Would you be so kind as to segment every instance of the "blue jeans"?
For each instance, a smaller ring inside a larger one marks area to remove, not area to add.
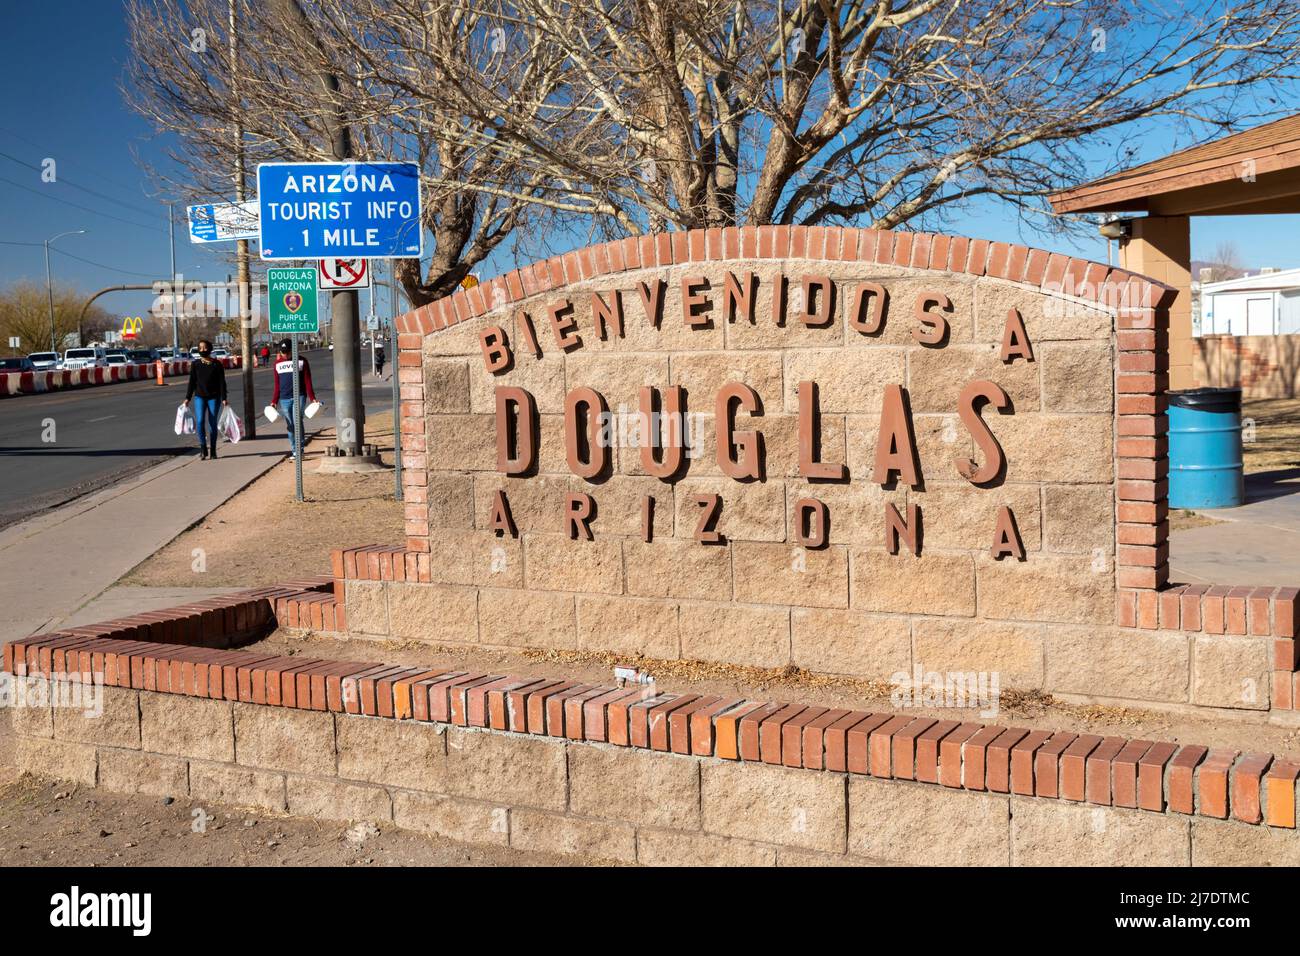
[[[294,401],[292,397],[280,399],[277,404],[278,409],[285,421],[291,451],[293,451],[295,422],[296,416],[294,410]]]
[[[222,405],[220,399],[195,396],[193,400],[193,406],[196,423],[196,432],[200,448],[206,447],[215,450],[217,444],[218,432],[217,425]],[[210,436],[205,442],[205,435]]]

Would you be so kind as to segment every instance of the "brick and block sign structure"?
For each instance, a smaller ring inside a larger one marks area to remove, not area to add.
[[[875,679],[897,675],[996,672],[1001,686],[1057,696],[1286,724],[1297,721],[1296,589],[1182,584],[1169,581],[1166,393],[1170,288],[1138,275],[1033,249],[948,236],[838,228],[760,227],[685,232],[609,242],[520,269],[399,317],[406,544],[336,550],[328,577],[9,644],[4,669],[29,683],[103,680],[115,720],[89,727],[51,708],[14,718],[22,767],[109,787],[244,802],[326,818],[386,820],[460,839],[643,863],[876,861],[986,863],[1298,863],[1296,801],[1300,762],[1285,755],[929,717],[509,674],[258,653],[255,641],[272,626],[430,645],[603,652],[655,660],[686,659]]]

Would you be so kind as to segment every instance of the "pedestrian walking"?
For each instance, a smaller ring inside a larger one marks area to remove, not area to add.
[[[382,344],[377,344],[375,350],[376,374],[382,377],[386,357],[384,348]]]
[[[294,385],[293,381],[294,369],[292,359],[292,345],[290,339],[284,339],[278,345],[278,353],[276,357],[274,384],[272,403],[284,418],[291,449],[291,456],[294,455],[294,431],[296,423],[296,410],[294,406]],[[316,402],[311,376],[310,366],[306,358],[300,356],[298,362],[299,394],[309,404]]]
[[[206,340],[200,340],[197,357],[192,361],[186,395],[186,404],[192,404],[195,417],[195,430],[203,460],[217,458],[218,419],[223,406],[227,405],[227,390],[224,365],[212,358],[212,343]]]
[[[267,366],[270,364],[270,346],[264,343],[260,350],[261,360],[261,366]]]

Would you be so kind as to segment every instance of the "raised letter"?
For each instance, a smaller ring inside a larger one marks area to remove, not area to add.
[[[572,303],[566,299],[548,307],[547,312],[554,338],[558,346],[566,352],[582,345],[581,337],[577,332]]]
[[[595,505],[594,500],[588,493],[571,493],[566,496],[565,509],[565,516],[566,532],[571,539],[583,539],[589,541],[593,540],[593,535],[589,527]]]
[[[762,437],[755,431],[734,431],[734,418],[736,411],[742,410],[751,415],[758,414],[761,403],[756,392],[744,383],[730,382],[723,385],[717,396],[715,410],[715,427],[717,431],[717,444],[716,453],[718,464],[724,475],[738,480],[759,479],[761,475],[761,459]]]
[[[612,304],[607,302],[599,292],[591,292],[590,305],[592,314],[598,328],[599,336],[602,341],[607,340],[609,326],[613,327],[615,336],[621,339],[624,335],[624,326],[621,293],[615,289],[612,294],[613,299]]]
[[[828,507],[822,502],[812,498],[803,498],[796,502],[795,517],[796,544],[809,549],[818,549],[825,546],[827,539],[827,529],[829,521]]]
[[[930,305],[937,305],[941,311],[951,312],[954,308],[951,301],[944,293],[924,292],[919,295],[916,304],[916,316],[919,326],[913,329],[913,338],[920,344],[930,346],[942,346],[946,341],[949,331],[947,319],[942,315],[929,311]]]
[[[872,482],[885,486],[891,481],[893,472],[898,471],[898,480],[916,489],[918,485],[918,462],[910,412],[905,393],[898,384],[886,385],[882,398],[882,407]]]
[[[681,279],[681,294],[683,317],[687,326],[693,328],[702,328],[709,327],[712,321],[709,314],[712,308],[712,301],[703,294],[710,288],[708,280],[701,276],[688,276]]]
[[[538,418],[535,400],[529,392],[522,388],[514,386],[500,386],[495,389],[496,409],[497,469],[506,475],[522,475],[535,466],[536,451],[534,436],[538,428]]]
[[[1001,353],[1001,360],[1005,363],[1010,363],[1015,357],[1022,357],[1031,362],[1033,361],[1032,348],[1021,315],[1018,310],[1011,308],[1008,312],[1002,340]]]
[[[566,397],[565,432],[567,463],[572,473],[582,478],[590,480],[601,474],[609,465],[609,447],[601,438],[602,424],[608,413],[606,401],[599,393],[589,387],[580,387],[570,391]]]
[[[663,279],[655,279],[648,281],[640,281],[639,290],[646,316],[649,320],[652,327],[658,329],[660,325],[662,316],[663,294],[666,284]]]
[[[494,494],[489,519],[489,529],[493,532],[499,532],[517,538],[518,534],[504,489],[498,489]]]
[[[489,326],[480,333],[480,343],[484,358],[486,368],[489,373],[495,373],[509,368],[512,362],[512,354],[507,342],[504,330],[497,326]]]
[[[890,554],[898,554],[900,537],[905,540],[909,549],[915,555],[920,555],[920,541],[921,513],[918,505],[914,503],[907,504],[908,517],[905,522],[893,502],[885,502],[885,547]]]
[[[882,286],[873,282],[863,282],[856,288],[854,305],[849,316],[849,325],[863,335],[876,335],[883,329],[888,307],[888,291]]]
[[[751,325],[755,323],[755,291],[757,284],[754,272],[743,273],[743,280],[738,280],[734,274],[727,272],[724,281],[724,313],[728,322],[734,322],[738,316],[748,321]]]
[[[716,529],[716,522],[722,506],[722,498],[716,494],[694,496],[693,500],[701,509],[700,517],[695,530],[695,537],[697,541],[707,544],[722,543],[722,536]]]
[[[1010,508],[1006,506],[1001,506],[998,512],[995,526],[994,541],[990,552],[992,557],[997,560],[1009,555],[1023,561],[1025,557],[1025,550],[1014,515]]]
[[[797,318],[804,325],[810,327],[825,327],[833,322],[835,303],[835,287],[827,276],[804,275],[802,281],[803,307]]]
[[[639,392],[639,408],[641,420],[640,462],[645,473],[662,480],[668,480],[679,471],[683,456],[683,417],[682,412],[684,389],[677,385],[667,387],[663,399],[659,399],[659,390],[651,386],[642,387]],[[658,461],[654,455],[657,448],[661,454]]]
[[[818,392],[816,382],[803,380],[797,387],[799,402],[798,437],[799,449],[799,472],[802,477],[814,480],[844,481],[846,467],[842,464],[820,462],[818,458],[820,450],[820,418],[818,410]]]
[[[984,466],[978,466],[974,460],[967,458],[955,458],[954,462],[957,472],[974,484],[984,484],[998,476],[1005,465],[1005,456],[997,440],[981,416],[976,406],[979,400],[986,401],[1004,415],[1011,407],[1011,402],[1006,392],[994,382],[976,379],[965,386],[959,396],[959,415],[963,424],[971,434],[984,460]]]

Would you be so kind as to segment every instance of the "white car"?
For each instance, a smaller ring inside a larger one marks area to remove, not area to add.
[[[61,359],[58,352],[38,352],[29,354],[28,357],[36,371],[52,371],[58,369]]]
[[[211,354],[212,359],[221,360],[228,359],[232,356],[228,348],[214,348]]]
[[[115,352],[107,354],[104,358],[104,365],[107,367],[124,367],[131,364],[128,355]]]
[[[65,370],[78,370],[97,367],[104,365],[105,354],[103,349],[90,347],[80,347],[66,350],[64,356],[61,368]]]

